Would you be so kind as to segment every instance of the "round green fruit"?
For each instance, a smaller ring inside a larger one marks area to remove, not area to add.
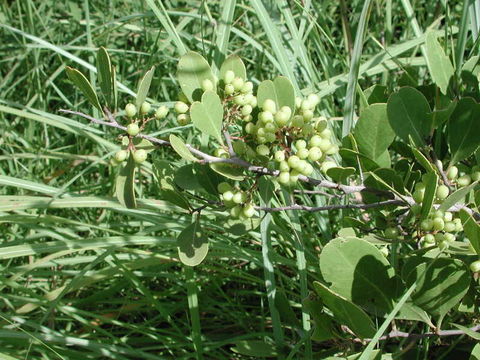
[[[137,123],[130,123],[127,127],[126,132],[131,136],[136,136],[140,131],[139,127]]]
[[[224,75],[224,77],[223,79],[225,84],[231,84],[235,77],[235,73],[231,70],[227,70]]]
[[[125,161],[127,159],[128,153],[126,150],[121,150],[117,152],[114,157],[116,161],[121,162]]]
[[[135,116],[137,112],[137,109],[135,105],[130,103],[128,103],[125,107],[125,112],[127,116],[127,117],[131,118]]]
[[[446,199],[448,197],[449,193],[449,188],[445,185],[440,185],[437,187],[436,194],[437,199],[442,200]]]
[[[388,227],[385,231],[384,233],[386,238],[391,239],[395,239],[399,236],[399,232],[397,228],[393,227]]]
[[[459,169],[455,166],[451,166],[447,171],[446,175],[449,180],[455,180],[458,176]]]
[[[251,204],[246,204],[243,209],[243,215],[248,218],[250,218],[254,216],[255,214],[255,209],[253,205]]]
[[[214,88],[214,83],[209,79],[204,79],[202,82],[201,86],[204,91],[212,91]]]
[[[217,189],[220,194],[224,194],[226,192],[231,190],[232,188],[232,187],[229,183],[225,182],[222,182],[217,185]]]
[[[480,260],[477,260],[470,264],[470,270],[475,273],[476,273],[480,272]]]
[[[133,158],[136,163],[139,164],[143,163],[146,159],[147,157],[147,153],[146,151],[142,149],[139,149],[133,152]]]
[[[151,104],[147,102],[143,102],[141,105],[140,112],[142,115],[148,114],[150,112],[151,108]]]
[[[158,108],[157,109],[155,113],[155,118],[159,120],[160,120],[166,117],[169,111],[168,107],[164,105],[163,105]]]
[[[189,109],[189,107],[185,102],[179,101],[177,102],[176,102],[174,107],[175,111],[179,114],[183,114],[187,112]]]

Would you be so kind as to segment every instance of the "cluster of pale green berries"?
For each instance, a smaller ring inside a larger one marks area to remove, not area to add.
[[[427,247],[437,245],[441,250],[448,248],[449,244],[456,240],[456,233],[463,231],[462,223],[460,218],[455,218],[451,212],[445,212],[441,210],[436,210],[420,223],[420,234],[422,235],[420,239],[422,246]]]
[[[459,169],[455,166],[449,167],[446,173],[447,178],[454,184],[460,187],[464,187],[470,185],[474,181],[480,180],[480,166],[474,165],[470,174],[464,173],[459,176]]]
[[[125,129],[130,138],[137,136],[140,132],[141,128],[140,122],[144,122],[142,126],[150,119],[149,116],[152,110],[151,104],[147,102],[143,102],[139,112],[133,103],[128,103],[125,107],[125,113],[130,122]],[[133,160],[138,164],[143,163],[147,157],[147,152],[142,149],[134,149],[132,153]],[[123,162],[128,158],[129,150],[120,150],[115,154],[113,159],[115,163],[119,164]],[[159,120],[165,118],[170,110],[165,106],[159,106],[155,112],[154,118]]]
[[[223,182],[218,185],[217,189],[223,202],[226,207],[230,209],[230,213],[231,217],[245,220],[253,217],[256,213],[254,205],[248,198],[248,194],[244,191],[240,190],[239,188],[235,188],[230,184],[226,182]]]
[[[423,202],[425,194],[426,189],[426,185],[422,182],[418,182],[415,186],[415,189],[412,195],[413,199],[419,204]],[[445,185],[443,184],[439,184],[441,185],[438,185],[436,190],[435,199],[437,203],[441,202],[447,198],[450,192],[449,188]]]

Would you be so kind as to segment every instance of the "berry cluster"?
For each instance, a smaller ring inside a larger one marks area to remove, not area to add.
[[[464,173],[459,176],[459,169],[455,166],[449,167],[446,173],[447,178],[454,184],[460,187],[464,187],[470,185],[472,181],[476,181],[480,180],[480,166],[474,165],[470,174]]]
[[[138,164],[143,163],[147,157],[147,152],[142,149],[136,149],[131,139],[139,134],[142,129],[146,126],[147,122],[154,118],[159,120],[165,118],[170,110],[165,106],[159,106],[155,112],[154,117],[148,117],[152,109],[151,104],[147,102],[143,102],[140,108],[140,111],[137,111],[137,107],[132,103],[128,103],[125,107],[125,114],[130,122],[126,127],[126,131],[128,135],[128,142],[127,149],[118,151],[114,156],[113,160],[115,164],[120,164],[128,158],[129,152],[132,152],[133,160]]]
[[[436,210],[435,212],[431,213],[429,217],[420,223],[420,232],[421,236],[420,240],[423,246],[428,247],[436,244],[440,249],[446,249],[451,242],[455,241],[456,237],[456,233],[463,231],[463,227],[460,218],[455,218],[451,212],[444,212],[440,210]]]
[[[226,182],[223,182],[218,185],[217,189],[220,194],[220,198],[222,199],[225,206],[230,209],[230,213],[231,217],[240,219],[245,220],[250,218],[254,216],[256,212],[254,205],[246,192],[239,189]]]

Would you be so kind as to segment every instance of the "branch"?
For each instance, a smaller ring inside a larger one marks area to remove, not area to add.
[[[281,207],[263,207],[259,206],[255,207],[257,210],[261,210],[267,212],[276,212],[290,210],[301,210],[311,212],[323,211],[327,210],[346,209],[366,209],[384,206],[391,205],[399,205],[406,204],[401,200],[395,199],[393,200],[389,200],[383,201],[367,204],[338,204],[315,207],[308,206],[295,204],[293,205]]]
[[[447,336],[452,336],[465,335],[466,333],[462,330],[442,330],[435,332],[428,332],[421,334],[410,333],[394,330],[388,334],[383,336],[378,340],[386,340],[392,338],[404,338],[419,339],[438,336],[440,337]],[[480,324],[470,328],[469,330],[477,333],[480,329]],[[366,339],[367,342],[372,340],[370,339]]]
[[[317,187],[325,188],[339,191],[345,194],[349,194],[365,192],[373,193],[379,195],[390,197],[392,204],[405,204],[410,206],[415,204],[413,198],[405,196],[401,199],[391,192],[367,187],[364,185],[350,185],[338,184],[332,181],[317,179],[301,175],[297,178],[301,181],[305,182]],[[263,175],[278,176],[279,171],[270,169],[260,166],[254,165],[244,160],[237,157],[227,158],[223,158],[212,156],[201,151],[186,143],[186,145],[190,152],[200,158],[202,163],[225,163],[241,167],[256,174]],[[111,113],[107,111],[107,115],[110,121],[99,120],[89,115],[75,111],[60,109],[60,112],[77,115],[89,120],[94,123],[111,127],[126,131],[126,127],[121,125],[116,121]],[[478,220],[480,219],[480,214],[467,207],[466,205],[456,204],[447,210],[454,212],[464,209]],[[136,136],[150,141],[150,142],[164,146],[171,146],[168,141],[151,136],[142,134]],[[358,208],[359,204],[353,205],[341,205],[353,208]],[[324,209],[320,206],[319,209],[314,211],[331,210],[328,208]],[[331,205],[335,207],[340,205]]]

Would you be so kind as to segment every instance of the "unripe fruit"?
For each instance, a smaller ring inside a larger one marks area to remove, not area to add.
[[[140,113],[143,115],[148,114],[150,112],[151,108],[151,104],[145,101],[141,104]]]
[[[137,123],[131,123],[127,125],[127,130],[126,128],[127,133],[131,136],[136,136],[140,131],[139,127]]]
[[[307,98],[308,101],[315,106],[320,102],[320,97],[316,94],[312,94],[314,93],[310,94],[309,94]]]
[[[332,133],[330,129],[326,128],[322,131],[321,131],[319,135],[324,139],[330,139],[332,135]]]
[[[241,112],[243,116],[246,116],[251,114],[253,109],[252,106],[247,104],[242,107]]]
[[[287,161],[289,166],[294,169],[299,166],[300,162],[300,160],[298,156],[293,155],[289,157]]]
[[[287,124],[290,117],[287,113],[281,110],[277,112],[274,117],[275,123],[280,127],[282,127],[286,125]]]
[[[442,241],[437,244],[439,245],[437,245],[440,250],[447,250],[449,246],[449,243],[446,241]]]
[[[295,142],[295,146],[297,150],[304,149],[307,147],[307,144],[305,140],[301,139],[300,139]]]
[[[312,119],[313,119],[314,114],[312,110],[304,110],[302,114],[304,121],[306,121],[306,122],[311,120]]]
[[[246,144],[242,141],[234,141],[232,145],[233,149],[236,154],[241,155],[245,154],[245,153],[247,149]]]
[[[234,103],[241,106],[246,105],[246,103],[244,95],[238,95],[233,98]]]
[[[268,146],[261,144],[256,147],[256,153],[262,156],[268,156],[270,152],[270,150]]]
[[[278,176],[278,182],[284,185],[288,185],[290,182],[290,175],[289,171],[282,171],[284,172],[280,172],[280,174]]]
[[[457,179],[457,185],[460,187],[464,187],[470,185],[471,181],[471,176],[469,175],[463,175]]]
[[[177,117],[177,121],[180,126],[184,126],[189,124],[191,119],[189,115],[187,114],[179,114]]]
[[[243,210],[241,206],[237,205],[238,206],[235,206],[230,209],[230,213],[231,217],[236,218],[238,218]]]
[[[245,132],[248,134],[254,134],[252,133],[256,132],[256,127],[254,123],[253,123],[250,122],[245,125]]]
[[[455,229],[456,232],[459,232],[463,231],[463,226],[460,219],[456,218],[458,219],[454,219]]]
[[[333,155],[339,152],[339,147],[336,145],[332,144],[329,149],[324,152],[328,155]]]
[[[470,264],[470,270],[475,273],[476,273],[480,272],[480,260],[477,260]]]
[[[317,147],[311,147],[309,150],[308,159],[312,161],[316,161],[320,160],[323,154],[322,154],[321,150]]]
[[[128,155],[128,152],[125,150],[121,150],[117,152],[114,157],[116,161],[121,162],[125,161]]]
[[[276,104],[273,100],[269,99],[266,99],[262,105],[262,109],[265,111],[267,111],[273,114],[276,113]]]
[[[214,88],[214,83],[209,79],[204,79],[202,82],[201,86],[204,91],[212,91]]]
[[[448,197],[449,193],[449,188],[445,185],[440,185],[437,187],[436,194],[437,199],[442,200],[446,199]]]
[[[127,116],[127,117],[131,118],[135,116],[137,112],[137,109],[135,105],[130,103],[128,103],[125,107],[125,112]]]
[[[295,100],[295,106],[297,109],[301,108],[302,100],[300,97],[296,97]]]
[[[319,118],[315,125],[315,130],[319,133],[321,134],[327,127],[328,126],[327,122],[325,118]]]
[[[456,166],[452,166],[447,170],[447,174],[446,175],[449,180],[455,180],[458,176],[458,168]]]
[[[185,103],[181,101],[177,101],[179,102],[176,102],[174,108],[177,113],[182,114],[186,113],[189,109],[189,106]]]
[[[259,121],[260,119],[263,123],[272,122],[274,121],[273,113],[269,111],[263,111],[258,114]]]
[[[247,204],[243,209],[243,215],[248,218],[250,218],[254,216],[255,214],[255,209],[253,205],[251,204]]]
[[[223,79],[225,84],[231,84],[235,77],[235,73],[231,70],[227,70],[224,75],[224,79]]]
[[[448,212],[445,212],[443,217],[444,221],[449,222],[451,222],[453,219],[453,215],[452,213],[447,211]]]
[[[147,156],[147,152],[146,151],[142,149],[138,149],[133,152],[133,158],[136,163],[139,164],[143,163],[146,160]]]
[[[225,182],[222,182],[217,185],[217,189],[220,194],[222,194],[226,192],[231,190],[232,188],[232,187],[229,183]]]
[[[320,136],[316,135],[312,136],[309,142],[309,146],[312,147],[317,147],[319,148],[322,143],[322,139],[323,140]]]
[[[454,235],[450,233],[445,233],[444,236],[445,241],[450,242],[450,243],[455,241],[456,238],[455,235]]]
[[[308,150],[305,148],[301,149],[296,152],[296,154],[299,158],[303,160],[308,158],[309,154],[309,150]]]
[[[413,199],[418,203],[422,203],[424,198],[425,190],[420,189],[416,189],[412,195]]]
[[[294,127],[302,128],[304,125],[304,121],[302,116],[300,115],[295,115],[292,120],[291,125]]]
[[[233,200],[233,196],[234,196],[233,192],[230,190],[228,190],[222,194],[222,197],[224,201],[229,202]]]
[[[252,92],[253,88],[253,83],[248,81],[249,82],[245,82],[240,91],[245,94],[250,93]]]
[[[317,146],[324,152],[329,152],[332,146],[332,142],[331,144],[330,140],[322,138],[320,144]]]
[[[421,230],[425,231],[429,231],[433,229],[433,221],[430,219],[424,219],[420,224],[420,226]]]
[[[289,185],[295,185],[296,182],[298,182],[298,178],[301,173],[297,170],[295,169],[290,172],[290,181]]]
[[[385,237],[389,239],[395,239],[399,236],[399,232],[397,228],[392,227],[388,227],[385,231]]]
[[[287,161],[281,161],[279,164],[278,168],[280,172],[289,172],[291,170],[290,166],[289,166]]]
[[[280,162],[281,162],[285,160],[285,152],[282,150],[278,150],[277,152],[276,150],[274,157],[275,161]]]
[[[443,233],[439,232],[435,234],[434,237],[437,244],[444,241],[445,239],[445,237]]]
[[[338,165],[334,162],[330,161],[324,161],[321,166],[321,170],[325,173],[331,168],[333,168],[337,166]]]
[[[445,212],[441,210],[437,210],[433,213],[433,217],[438,217],[443,219],[444,215],[445,217]]]
[[[433,220],[433,229],[437,231],[443,230],[445,226],[445,223],[443,219],[444,218],[436,217]]]
[[[435,242],[435,236],[432,234],[426,234],[423,238],[424,242],[425,242],[429,244],[434,244]]]
[[[232,84],[226,84],[224,90],[224,91],[226,95],[230,95],[234,93],[235,91],[235,90]]]
[[[155,113],[155,118],[160,120],[166,117],[169,111],[168,107],[163,105],[158,108],[157,109]]]
[[[314,171],[314,169],[312,165],[308,163],[306,163],[302,171],[302,174],[306,176],[310,176]]]
[[[290,118],[292,114],[292,109],[288,106],[282,106],[279,111],[280,111],[288,115],[288,118]]]
[[[235,193],[232,199],[234,203],[240,204],[246,201],[246,194],[242,192],[239,192]]]
[[[316,106],[313,103],[307,100],[303,100],[301,104],[301,110],[305,111],[306,110],[311,110]]]
[[[449,233],[454,232],[455,232],[456,227],[455,223],[451,221],[446,221],[445,224],[444,231]]]
[[[244,84],[244,80],[243,79],[239,77],[235,77],[232,81],[231,83],[236,91],[240,91],[242,88]]]
[[[252,121],[253,118],[252,115],[248,115],[246,116],[245,116],[241,119],[245,122],[249,122]]]
[[[480,180],[480,171],[474,171],[476,172],[472,172],[471,177],[472,181],[476,181]]]
[[[264,128],[267,133],[275,133],[277,129],[276,125],[272,122],[268,122],[265,126]],[[266,133],[265,135],[267,135]]]
[[[274,133],[273,133],[270,132],[265,135],[266,141],[266,142],[271,143],[275,141],[276,139],[276,137]]]

